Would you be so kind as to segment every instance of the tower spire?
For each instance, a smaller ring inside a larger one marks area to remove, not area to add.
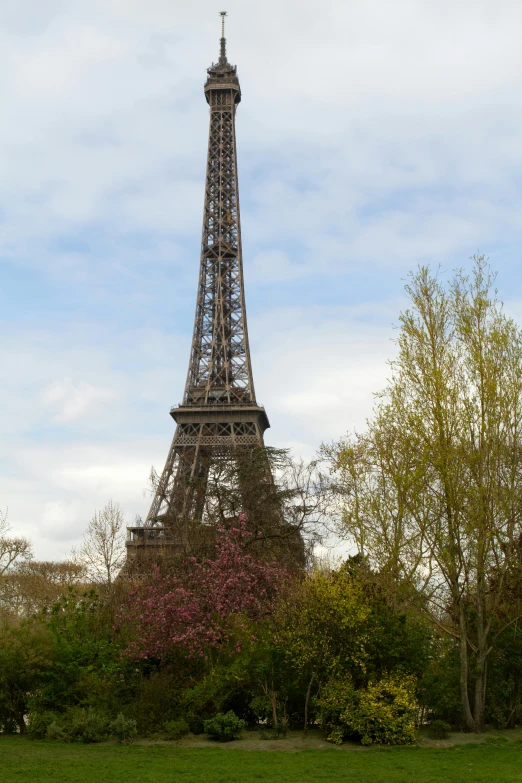
[[[220,64],[227,64],[226,48],[225,27],[225,19],[227,15],[227,11],[220,11],[221,21],[221,28],[220,51]]]

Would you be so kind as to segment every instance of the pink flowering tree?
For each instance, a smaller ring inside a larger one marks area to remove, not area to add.
[[[134,627],[134,641],[127,647],[126,654],[134,659],[155,658],[163,659],[173,653],[180,652],[189,657],[207,657],[212,651],[233,648],[240,652],[242,639],[251,638],[254,626],[270,614],[275,600],[285,581],[285,572],[277,564],[257,561],[245,548],[252,535],[247,529],[245,517],[241,516],[236,526],[230,529],[218,528],[215,559],[199,562],[191,557],[177,573],[163,578],[157,571],[151,583],[137,587],[131,593],[122,617]]]

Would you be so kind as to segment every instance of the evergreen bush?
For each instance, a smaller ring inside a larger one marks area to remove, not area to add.
[[[110,734],[116,738],[120,743],[127,744],[132,744],[137,734],[137,724],[135,720],[127,718],[121,713],[119,713],[116,719],[110,723],[109,730]]]
[[[29,720],[26,732],[28,737],[28,738],[38,740],[47,738],[49,726],[53,723],[59,722],[60,716],[51,711],[45,711],[43,712],[31,712],[29,716]]]
[[[204,731],[212,738],[225,742],[239,738],[246,727],[246,722],[236,716],[234,712],[230,710],[226,714],[219,713],[212,718],[204,721]]]

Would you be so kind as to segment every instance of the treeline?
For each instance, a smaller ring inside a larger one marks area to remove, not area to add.
[[[92,520],[83,547],[68,565],[34,564],[27,541],[9,538],[5,525],[0,537],[2,628],[0,640],[0,724],[3,731],[27,731],[31,737],[92,741],[112,736],[127,742],[134,735],[176,738],[189,731],[232,738],[245,726],[259,727],[264,736],[281,736],[290,728],[318,726],[333,743],[346,739],[391,744],[412,743],[420,725],[482,731],[486,724],[511,728],[522,719],[522,441],[522,333],[496,300],[493,278],[483,258],[477,258],[470,278],[458,273],[447,285],[425,268],[412,275],[406,289],[412,306],[401,315],[397,349],[387,388],[379,395],[366,431],[323,447],[319,463],[295,466],[282,452],[240,459],[230,475],[215,473],[206,516],[213,536],[185,538],[185,548],[140,573],[127,569],[115,580],[121,562],[122,511],[112,503]],[[314,560],[306,543],[318,539],[326,522],[353,544],[353,555],[334,565]],[[248,471],[273,458],[277,487],[249,480]]]

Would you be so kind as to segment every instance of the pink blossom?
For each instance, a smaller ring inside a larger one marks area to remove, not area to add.
[[[215,559],[200,562],[190,557],[176,576],[162,577],[156,569],[152,582],[134,589],[121,617],[122,622],[130,620],[136,630],[137,638],[127,648],[126,655],[135,659],[164,658],[177,650],[190,657],[206,657],[209,650],[230,645],[238,652],[241,648],[241,634],[248,630],[251,640],[256,637],[250,632],[251,623],[258,623],[269,614],[286,574],[277,564],[260,562],[247,552],[245,546],[251,536],[246,527],[246,517],[243,513],[238,520],[238,526],[227,530],[221,527],[218,530]]]

